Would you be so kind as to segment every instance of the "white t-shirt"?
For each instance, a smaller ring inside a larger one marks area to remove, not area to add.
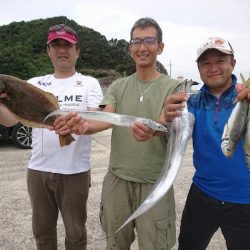
[[[91,137],[87,135],[72,135],[76,140],[69,145],[61,147],[59,143],[59,139],[55,132],[47,129],[33,128],[32,131],[32,153],[29,162],[29,168],[31,169],[48,172],[64,174],[73,174],[88,171],[90,167]],[[89,76],[84,76],[79,73],[75,73],[72,77],[61,79],[56,79],[53,74],[33,78],[27,81],[45,91],[52,93],[57,97],[59,105],[61,109],[71,109],[84,111],[90,108],[98,108],[103,96],[100,85],[97,79]]]

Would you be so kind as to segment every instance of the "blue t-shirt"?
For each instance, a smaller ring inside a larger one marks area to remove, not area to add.
[[[244,155],[242,138],[237,146],[233,156],[229,159],[224,156],[221,149],[221,139],[225,124],[228,120],[231,113],[235,105],[234,103],[237,93],[235,89],[236,77],[232,74],[232,86],[228,89],[218,98],[211,94],[206,86],[204,85],[199,93],[194,95],[191,95],[188,101],[188,110],[195,115],[195,122],[193,134],[193,146],[194,150],[193,159],[193,163],[196,170],[192,181],[206,194],[216,199],[227,202],[243,204],[250,204],[250,172],[246,163]]]

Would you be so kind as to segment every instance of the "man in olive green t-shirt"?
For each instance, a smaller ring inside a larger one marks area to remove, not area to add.
[[[144,200],[151,190],[160,173],[165,160],[166,150],[166,136],[156,136],[154,130],[140,123],[136,123],[131,126],[131,129],[117,126],[113,126],[111,141],[111,151],[109,168],[103,182],[100,213],[101,226],[107,236],[112,235]],[[130,54],[136,65],[136,73],[130,76],[116,80],[109,87],[101,105],[104,111],[149,118],[153,120],[164,121],[163,109],[166,96],[172,93],[179,83],[156,70],[157,55],[162,53],[164,46],[161,29],[155,20],[148,18],[140,18],[131,29],[131,39],[129,49]],[[115,235],[107,238],[107,244],[106,249],[111,250],[129,249],[135,238],[134,228],[136,229],[138,240],[139,249],[148,250],[171,249],[175,243],[175,208],[173,187],[169,192],[151,209],[130,223]],[[73,114],[66,116],[68,131],[78,134],[92,134],[110,128],[111,124],[83,120],[80,116]],[[61,130],[56,127],[57,133]]]

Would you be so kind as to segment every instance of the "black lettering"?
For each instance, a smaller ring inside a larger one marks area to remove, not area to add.
[[[59,99],[58,95],[57,97],[56,97],[58,102],[62,102],[65,101],[65,102],[69,101],[73,102],[71,101],[82,102],[82,95],[78,95],[74,96],[72,95],[70,96],[66,96],[65,95],[64,100]]]
[[[82,102],[82,95],[76,95],[76,101],[78,102]]]
[[[65,101],[73,101],[73,96],[65,96]]]
[[[63,101],[61,99],[60,101],[58,96],[56,96],[57,100],[59,103]]]

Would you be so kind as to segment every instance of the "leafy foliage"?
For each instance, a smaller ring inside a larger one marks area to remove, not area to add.
[[[111,70],[101,71],[99,69],[112,69],[121,75],[128,75],[135,72],[135,67],[128,52],[129,43],[125,40],[112,39],[108,41],[105,36],[87,27],[79,25],[74,21],[62,16],[50,18],[33,20],[28,22],[13,22],[8,25],[0,26],[0,73],[13,75],[24,79],[28,79],[35,76],[44,75],[53,72],[53,68],[47,55],[46,48],[47,34],[50,27],[56,24],[64,23],[72,27],[77,32],[80,42],[79,44],[81,52],[76,67],[79,72],[90,74],[98,78],[99,77],[107,76]],[[163,65],[157,62],[157,68],[163,73],[167,73]]]

